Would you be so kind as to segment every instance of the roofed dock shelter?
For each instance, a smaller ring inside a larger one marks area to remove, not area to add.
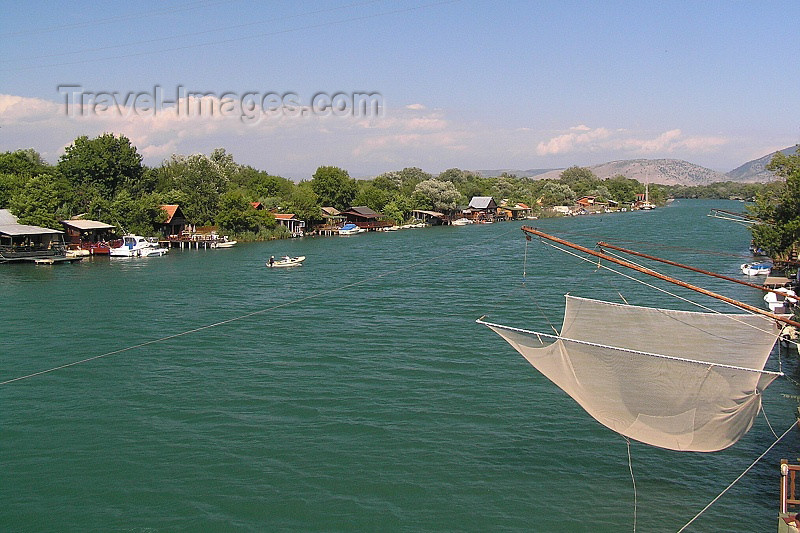
[[[0,212],[0,263],[13,262],[32,262],[42,264],[52,264],[58,262],[70,262],[81,259],[67,256],[62,231],[36,226],[19,224],[16,217],[7,210],[3,208]]]

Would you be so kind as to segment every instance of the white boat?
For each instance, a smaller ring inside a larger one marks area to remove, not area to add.
[[[368,231],[361,228],[353,223],[346,223],[343,227],[339,229],[339,235],[353,235],[361,233]]]
[[[234,246],[238,243],[237,242],[236,240],[229,240],[227,236],[226,236],[222,239],[224,240],[219,241],[214,244],[214,247],[219,248],[229,248]]]
[[[110,256],[115,257],[129,257],[140,256],[143,249],[152,248],[152,244],[145,237],[129,234],[122,237],[122,245],[118,247],[110,249]]]
[[[797,303],[797,294],[789,288],[777,288],[776,292],[770,292],[764,295],[764,299],[772,313],[777,314],[789,314],[793,305]]]
[[[139,250],[139,255],[142,257],[154,257],[166,255],[170,250],[167,248],[159,247],[158,245],[143,248]]]
[[[276,260],[272,257],[266,262],[266,266],[270,268],[291,267],[301,266],[306,257],[302,256],[294,257],[285,256],[280,259]]]
[[[748,276],[766,275],[765,276],[770,274],[772,265],[769,263],[745,263],[740,266],[742,273]]]
[[[465,218],[460,218],[452,222],[452,225],[459,226],[463,226],[473,224],[473,221],[469,219]]]

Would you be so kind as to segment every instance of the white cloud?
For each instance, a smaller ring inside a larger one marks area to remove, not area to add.
[[[593,129],[581,125],[570,128],[570,132],[559,135],[548,140],[539,142],[536,149],[537,154],[541,156],[588,152],[624,152],[631,156],[648,156],[681,152],[687,154],[697,154],[714,150],[728,143],[728,138],[717,136],[704,137],[700,136],[685,137],[680,129],[668,130],[654,137],[640,137],[632,136],[625,130],[610,130],[602,127]]]

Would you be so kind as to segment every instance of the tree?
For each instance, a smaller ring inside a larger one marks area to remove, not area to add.
[[[311,182],[311,187],[313,191],[317,196],[319,201],[322,206],[331,206],[340,210],[344,210],[351,206],[357,192],[357,185],[355,180],[349,177],[348,171],[332,166],[323,166],[318,168],[312,177]]]
[[[462,197],[452,182],[448,181],[441,181],[437,179],[431,179],[419,183],[414,190],[413,197],[418,206],[424,207],[438,211],[445,212],[451,211],[455,209]]]
[[[354,202],[355,205],[364,205],[376,211],[382,211],[385,205],[392,199],[394,195],[384,189],[377,187],[371,182],[364,182],[359,186],[359,190],[355,197]]]
[[[106,198],[110,198],[124,188],[138,188],[143,173],[142,158],[128,138],[122,135],[118,137],[110,133],[107,133],[91,140],[86,136],[79,137],[66,149],[57,166],[58,171],[76,188],[80,200],[87,188],[93,188]]]
[[[408,220],[411,212],[414,208],[414,203],[410,197],[402,194],[400,194],[384,206],[383,214],[396,223],[401,224]]]
[[[258,215],[258,211],[248,202],[240,191],[230,191],[221,195],[219,205],[219,212],[216,219],[217,225],[224,231],[235,233],[258,232],[262,221]]]
[[[561,172],[559,179],[565,184],[571,187],[575,184],[582,181],[587,182],[593,182],[598,181],[597,176],[590,170],[588,168],[576,166],[572,166]]]
[[[69,214],[64,207],[64,199],[67,194],[68,185],[47,174],[40,174],[29,179],[22,188],[15,193],[10,201],[10,210],[19,218],[19,223],[56,229],[61,229],[60,220],[67,218]]]
[[[39,153],[32,149],[24,149],[11,152],[7,152],[0,154],[0,174],[9,174],[27,178],[40,174],[48,173],[52,173],[52,167],[44,161]]]
[[[798,245],[800,238],[800,148],[797,153],[792,155],[777,153],[766,168],[775,172],[777,176],[784,179],[757,196],[756,203],[751,210],[761,222],[751,227],[755,245],[762,248],[770,255],[774,257],[782,256]]]
[[[295,186],[288,200],[287,209],[309,225],[322,221],[322,215],[317,196],[312,189],[310,182],[306,181]]]
[[[216,158],[198,154],[188,156],[174,155],[157,170],[159,177],[159,189],[163,191],[172,190],[180,191],[184,195],[185,201],[181,203],[182,209],[189,220],[196,224],[213,224],[219,208],[220,196],[228,190],[232,166],[226,158],[216,152]]]
[[[542,206],[549,207],[560,205],[571,205],[575,200],[576,196],[574,191],[566,184],[557,182],[547,182],[542,190]]]

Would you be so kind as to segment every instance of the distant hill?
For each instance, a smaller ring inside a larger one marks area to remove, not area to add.
[[[683,160],[671,159],[635,159],[631,160],[614,161],[586,167],[601,179],[609,178],[618,175],[623,175],[628,178],[635,179],[643,183],[647,182],[668,185],[703,185],[714,182],[726,181],[727,177],[721,173]],[[563,169],[559,169],[535,176],[538,179],[554,179],[558,178]]]
[[[505,173],[519,177],[535,177],[548,172],[557,171],[560,173],[562,169],[530,169],[526,170],[510,169],[495,169],[491,170],[477,170],[477,172],[484,177],[497,177],[504,173]]]
[[[766,166],[777,152],[774,152],[759,158],[748,162],[727,173],[726,176],[728,180],[739,182],[766,182],[771,180],[775,177],[774,173],[766,170]],[[780,152],[789,155],[795,154],[797,150],[797,145],[780,150]]]

